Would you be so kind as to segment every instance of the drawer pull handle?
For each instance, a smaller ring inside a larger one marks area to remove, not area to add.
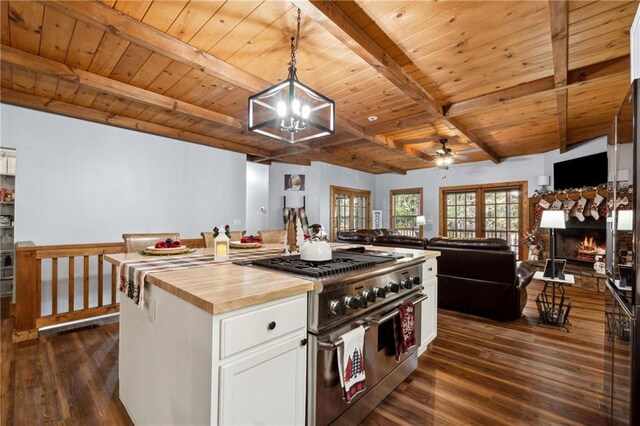
[[[433,267],[429,267],[428,270],[429,272],[433,271]]]
[[[276,327],[276,323],[275,321],[271,321],[268,325],[268,327],[267,325],[268,330],[274,330]]]

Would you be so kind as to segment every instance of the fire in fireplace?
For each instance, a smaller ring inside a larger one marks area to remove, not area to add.
[[[556,230],[556,257],[566,259],[571,263],[583,266],[593,266],[597,255],[603,253],[605,248],[606,234],[604,229],[573,229],[569,228],[562,230]]]
[[[592,236],[585,236],[584,241],[579,242],[577,246],[577,260],[581,261],[594,262],[597,251],[598,246],[594,237]]]

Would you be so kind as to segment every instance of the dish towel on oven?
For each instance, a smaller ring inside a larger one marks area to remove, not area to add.
[[[411,302],[400,305],[398,308],[399,314],[393,318],[394,324],[395,356],[398,362],[401,356],[401,355],[416,345],[415,324],[414,322],[415,318],[414,313],[415,307]]]
[[[344,393],[345,400],[349,403],[354,396],[366,389],[365,384],[365,366],[363,354],[365,331],[364,327],[360,326],[346,333],[341,336],[343,344],[338,346],[337,353],[337,357],[341,383]]]

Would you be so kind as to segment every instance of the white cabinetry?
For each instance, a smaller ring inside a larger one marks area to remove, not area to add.
[[[154,301],[155,315],[149,315],[148,304],[142,311],[124,296],[121,301],[120,336],[120,397],[134,424],[304,424],[306,392],[306,328],[307,310],[306,293],[219,315],[212,315],[158,287],[145,283],[145,297]]]
[[[226,357],[220,363],[220,392],[219,417],[220,424],[231,425],[265,424],[282,425],[305,424],[306,366],[306,298],[297,298],[290,301],[269,306],[221,320],[221,357]]]
[[[427,350],[427,346],[436,338],[437,334],[437,259],[428,259],[423,265],[423,284],[424,288],[423,293],[429,297],[422,303],[421,332],[421,341],[418,353],[421,354]]]
[[[239,356],[228,362],[224,362],[220,368],[220,399],[219,414],[220,424],[229,425],[269,424],[276,425],[301,425],[305,423],[306,346],[301,345],[301,340],[305,338],[303,333],[295,333],[292,337],[273,345],[257,348],[245,356]]]

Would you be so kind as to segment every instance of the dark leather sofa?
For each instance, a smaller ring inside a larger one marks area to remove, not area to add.
[[[436,237],[430,240],[413,237],[405,237],[394,231],[386,229],[375,229],[339,233],[338,241],[360,244],[368,244],[436,250],[442,252],[438,259],[438,306],[501,320],[514,320],[520,317],[527,302],[527,286],[531,282],[534,272],[530,265],[524,261],[516,268],[516,255],[504,239],[459,239]]]

